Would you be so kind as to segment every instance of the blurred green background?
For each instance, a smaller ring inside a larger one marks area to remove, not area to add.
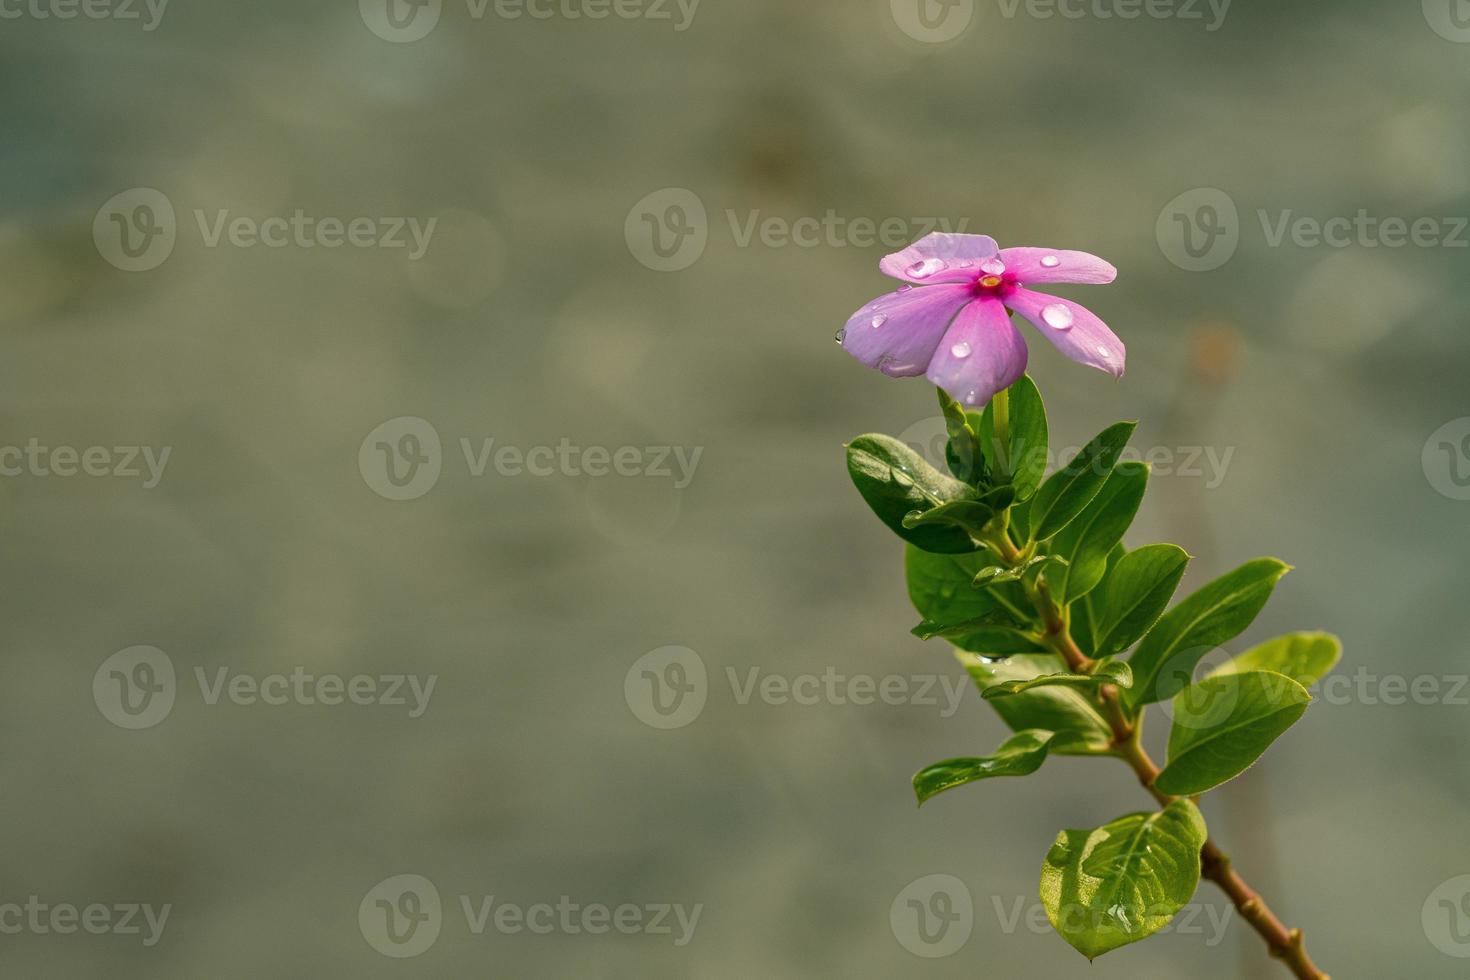
[[[872,519],[846,479],[841,443],[861,431],[931,433],[936,406],[926,383],[887,381],[833,347],[833,330],[888,285],[875,268],[887,248],[846,231],[810,246],[744,234],[751,220],[892,219],[916,237],[932,217],[1015,244],[1088,249],[1120,267],[1116,285],[1062,290],[1107,320],[1131,351],[1123,382],[1071,365],[1026,328],[1057,445],[1077,445],[1115,418],[1140,418],[1135,447],[1231,453],[1223,473],[1157,475],[1129,544],[1175,539],[1197,557],[1185,588],[1262,553],[1298,566],[1235,650],[1288,629],[1331,628],[1345,639],[1349,695],[1322,699],[1261,764],[1205,801],[1212,830],[1334,977],[1463,977],[1470,915],[1441,921],[1437,895],[1469,872],[1467,728],[1465,574],[1470,505],[1459,481],[1467,401],[1466,250],[1454,218],[1470,214],[1469,41],[1462,3],[1238,3],[1224,15],[1103,17],[1118,4],[1042,8],[894,1],[707,0],[592,20],[597,0],[559,0],[545,20],[453,1],[386,14],[386,2],[175,2],[65,20],[16,3],[1,18],[0,447],[171,447],[161,478],[64,475],[25,464],[0,479],[5,655],[0,676],[0,903],[172,905],[163,937],[5,930],[0,959],[10,977],[211,977],[1248,977],[1283,975],[1227,908],[1207,883],[1195,924],[1088,964],[1035,920],[1037,871],[1058,828],[1093,826],[1149,803],[1119,765],[1058,758],[1034,779],[969,787],[915,809],[908,776],[932,760],[989,751],[1004,731],[972,690],[952,717],[933,704],[742,702],[728,675],[964,679],[942,644],[911,639],[898,542]],[[428,707],[210,702],[195,677],[435,675]],[[472,930],[460,904],[702,905],[694,935]],[[314,219],[437,219],[428,249],[208,244],[219,212],[258,221],[301,211]],[[460,440],[474,447],[619,447],[701,450],[692,477],[472,472]],[[954,874],[973,898],[971,935],[952,956],[925,959],[905,949],[889,909],[911,881]],[[376,886],[398,875],[423,875],[443,899],[437,941],[409,960],[380,954],[370,933]],[[707,669],[704,711],[676,730],[645,724],[639,658],[669,645],[690,649]],[[177,675],[167,716],[132,730],[108,718],[114,655],[142,644],[164,652]],[[1432,244],[1272,242],[1281,215],[1325,219],[1436,218]],[[393,500],[369,433],[402,416],[429,422],[442,447],[384,437],[441,468],[414,499]],[[1201,187],[1228,198],[1218,250],[1190,260],[1175,213],[1203,222]],[[1385,677],[1435,678],[1440,697],[1391,704]],[[175,214],[139,209],[132,188],[155,188]],[[684,249],[659,260],[649,233],[659,227]],[[152,244],[135,260],[118,251],[125,230]]]

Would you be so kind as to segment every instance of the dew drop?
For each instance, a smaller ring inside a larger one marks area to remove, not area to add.
[[[981,262],[980,267],[982,271],[990,275],[1000,275],[1004,273],[1006,269],[1004,262],[997,257],[990,257]]]
[[[884,314],[878,314],[871,319],[871,326],[873,329],[877,329],[883,326],[889,319],[888,315]]]
[[[835,342],[839,345],[843,344],[846,336],[846,328],[844,327],[837,331],[834,338]]]
[[[962,359],[968,357],[972,351],[972,347],[970,343],[962,341],[953,345],[951,349],[952,355],[956,358]]]
[[[909,275],[915,278],[922,279],[927,278],[943,270],[946,266],[945,262],[936,258],[927,258],[912,265],[908,270]]]
[[[1046,268],[1057,268],[1060,264],[1060,259],[1054,255],[1046,255],[1041,260],[1041,265]]]
[[[902,293],[906,293],[914,288],[911,284],[904,284],[898,288],[897,292]]]
[[[1041,315],[1044,322],[1049,326],[1058,330],[1066,330],[1072,327],[1074,318],[1071,310],[1062,304],[1052,304],[1043,308]]]

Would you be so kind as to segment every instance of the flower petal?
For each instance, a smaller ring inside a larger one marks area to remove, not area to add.
[[[1083,306],[1072,301],[1025,289],[1016,289],[1006,297],[1005,304],[1031,322],[1055,347],[1072,360],[1104,371],[1120,378],[1125,368],[1126,348],[1120,339],[1095,315]]]
[[[980,261],[997,253],[998,247],[994,239],[987,236],[936,232],[928,235],[899,252],[890,254],[880,261],[880,270],[888,276],[917,284],[946,283],[969,281],[978,277]]]
[[[957,311],[973,297],[969,286],[949,284],[922,288],[906,287],[878,298],[861,309],[850,318],[841,335],[843,348],[868,366],[876,368],[892,376],[916,376],[923,373]]]
[[[1045,283],[1071,283],[1104,284],[1114,281],[1118,272],[1115,267],[1101,258],[1086,252],[1028,247],[1015,247],[1001,250],[999,254],[1008,271],[1020,284]]]
[[[1009,314],[1000,301],[989,297],[976,300],[963,308],[946,333],[926,373],[929,380],[949,393],[965,406],[978,407],[987,404],[995,393],[1008,387],[1020,378],[1025,371],[1028,355],[1025,341],[1011,322]]]

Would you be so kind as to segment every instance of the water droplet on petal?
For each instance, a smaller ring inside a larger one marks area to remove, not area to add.
[[[873,329],[877,329],[883,326],[889,319],[888,315],[884,314],[878,314],[871,319],[871,326]]]
[[[836,343],[840,345],[844,342],[846,335],[846,328],[842,327],[836,333],[834,339]]]
[[[1041,260],[1041,265],[1046,268],[1057,268],[1060,264],[1060,259],[1054,255],[1046,255]]]
[[[968,357],[972,351],[972,347],[970,343],[962,341],[952,345],[951,352],[955,358],[962,359]]]
[[[965,396],[964,400],[967,404],[974,405],[978,402],[978,391],[972,388]]]
[[[1096,348],[1098,353],[1103,359],[1108,359],[1112,356],[1108,347],[1100,346]]]
[[[906,293],[914,288],[911,284],[904,284],[898,288],[897,292],[902,293]]]
[[[909,275],[915,278],[922,279],[930,277],[946,268],[945,262],[936,258],[927,258],[912,265],[908,270]]]
[[[990,257],[980,263],[980,267],[982,271],[990,275],[1000,275],[1004,273],[1006,269],[1004,262],[997,257]]]
[[[1072,327],[1074,320],[1073,312],[1063,304],[1052,304],[1043,308],[1041,314],[1044,324],[1058,330],[1066,330]]]

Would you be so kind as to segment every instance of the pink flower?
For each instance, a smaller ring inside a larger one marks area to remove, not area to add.
[[[1097,316],[1075,302],[1028,289],[1034,283],[1111,283],[1117,275],[1114,266],[1086,252],[1025,247],[1002,249],[989,236],[934,233],[880,261],[881,272],[909,283],[861,308],[837,336],[843,347],[860,361],[893,377],[924,376],[967,406],[981,406],[1021,377],[1027,367],[1028,346],[1010,319],[1009,310],[1020,314],[1068,358],[1121,378],[1127,353],[1123,344]]]

